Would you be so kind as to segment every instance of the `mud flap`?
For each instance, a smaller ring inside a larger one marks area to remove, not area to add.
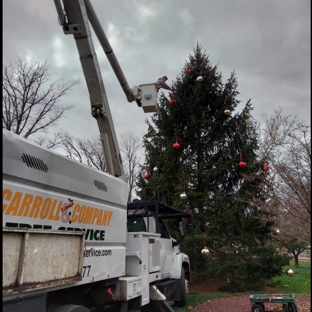
[[[158,308],[161,312],[174,312],[174,311],[166,300],[166,298],[158,289],[155,285],[154,286],[150,286],[150,297],[153,302]]]
[[[129,301],[125,301],[121,302],[120,312],[140,312],[140,304],[141,298],[139,297],[132,299]]]

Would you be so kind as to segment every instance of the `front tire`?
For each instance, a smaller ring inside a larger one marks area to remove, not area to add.
[[[182,266],[181,272],[181,276],[179,282],[180,295],[180,299],[179,301],[175,301],[175,305],[178,307],[185,307],[187,303],[187,283],[185,279],[185,271],[183,267]]]

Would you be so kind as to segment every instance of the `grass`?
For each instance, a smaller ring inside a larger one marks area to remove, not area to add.
[[[282,275],[283,276],[279,276],[272,279],[273,284],[278,290],[278,292],[282,293],[305,294],[311,294],[311,266],[310,262],[299,262],[299,267],[295,267],[294,262],[290,262],[290,267],[294,272],[294,276],[290,277],[286,274],[289,267],[287,266],[284,267],[283,270],[286,273]]]

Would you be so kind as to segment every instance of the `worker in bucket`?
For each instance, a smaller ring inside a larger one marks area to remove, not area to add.
[[[157,91],[158,91],[162,88],[168,90],[172,90],[170,91],[174,92],[174,89],[169,86],[166,82],[168,80],[167,76],[162,76],[164,77],[158,78],[158,80],[156,82]]]

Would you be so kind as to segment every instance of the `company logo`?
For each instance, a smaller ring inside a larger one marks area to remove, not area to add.
[[[77,224],[91,224],[101,226],[109,226],[113,215],[113,211],[94,206],[89,206],[82,203],[75,203],[72,199],[68,198],[68,202],[65,202],[59,199],[15,191],[8,189],[3,189],[2,194],[3,206],[3,214],[8,215],[46,220],[58,221],[61,219],[62,223]],[[72,207],[72,211],[68,210]]]
[[[61,209],[61,221],[64,223],[70,222],[68,223],[71,224],[70,212],[68,212],[69,208],[73,207],[74,203],[72,199],[68,198],[69,202],[70,203],[64,203]]]

